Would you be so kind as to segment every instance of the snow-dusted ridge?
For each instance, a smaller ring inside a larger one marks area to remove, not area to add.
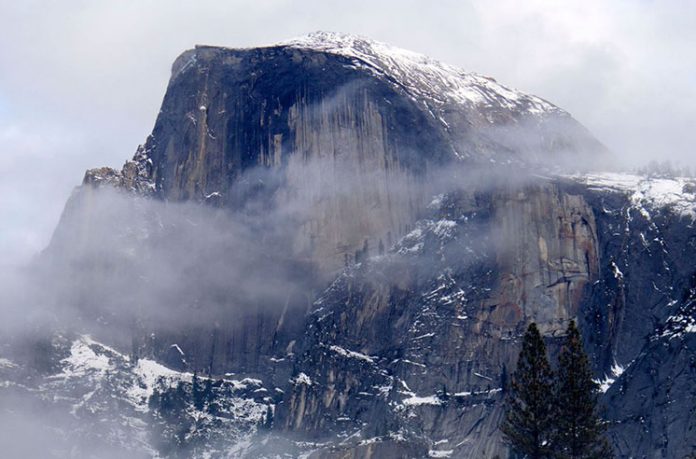
[[[415,100],[430,105],[430,110],[450,104],[479,107],[492,106],[501,106],[508,109],[537,116],[554,112],[558,113],[563,111],[545,100],[499,84],[496,80],[446,64],[421,54],[355,35],[330,32],[315,32],[308,35],[280,42],[269,46],[282,46],[303,49],[309,49],[354,59],[355,66],[364,68],[376,74],[389,76]]]
[[[610,172],[571,176],[571,178],[585,184],[592,189],[614,192],[620,192],[628,195],[633,207],[640,211],[643,216],[650,220],[650,210],[669,207],[677,214],[690,217],[696,221],[696,179],[683,177],[665,178],[649,177],[638,175]]]

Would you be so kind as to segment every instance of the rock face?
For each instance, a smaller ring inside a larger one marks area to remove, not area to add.
[[[582,195],[569,194],[550,182],[509,189],[502,183],[491,192],[443,197],[431,214],[397,244],[392,252],[344,273],[316,303],[307,329],[306,350],[296,365],[307,378],[296,379],[291,393],[279,407],[277,419],[289,430],[321,434],[333,430],[346,434],[360,433],[356,442],[389,443],[405,438],[435,455],[449,451],[457,457],[492,457],[505,454],[497,428],[503,414],[501,405],[506,368],[514,368],[520,339],[528,322],[537,321],[548,337],[560,334],[570,319],[581,315],[587,287],[599,279],[599,253],[593,212]],[[408,457],[419,457],[416,448]]]
[[[85,183],[117,180],[124,188],[144,188],[132,182],[146,176],[154,194],[161,199],[207,201],[234,209],[248,207],[250,198],[262,193],[280,207],[298,198],[312,209],[304,216],[296,244],[296,252],[306,254],[328,269],[337,269],[367,242],[373,247],[404,234],[432,193],[425,187],[431,172],[454,158],[473,163],[527,164],[572,154],[601,154],[603,147],[564,111],[543,100],[500,85],[493,79],[466,72],[420,55],[356,37],[324,33],[263,48],[237,49],[199,46],[182,54],[174,63],[170,83],[151,136],[121,172],[99,169],[87,172]]]
[[[692,257],[693,246],[680,239],[693,232],[691,218],[629,198],[622,188],[588,186],[564,179],[501,192],[470,197],[450,196],[442,199],[434,212],[396,245],[392,253],[344,273],[316,303],[307,330],[306,348],[297,365],[303,377],[293,380],[293,390],[278,408],[278,419],[290,431],[304,430],[316,436],[333,430],[356,440],[343,446],[351,451],[363,444],[382,444],[385,448],[405,441],[414,447],[406,457],[419,457],[418,447],[434,456],[469,457],[506,456],[497,428],[502,416],[503,382],[515,362],[524,327],[531,319],[541,323],[553,356],[557,351],[558,337],[567,319],[578,318],[594,361],[605,395],[601,400],[610,423],[610,435],[620,457],[681,457],[693,450],[693,414],[696,409],[691,386],[696,358],[691,342],[694,319],[691,297],[676,293],[688,291],[692,268],[680,264]],[[671,406],[677,392],[684,405]],[[504,222],[524,222],[510,230]],[[326,450],[327,457],[343,454]]]
[[[536,189],[516,190],[495,200],[495,222],[490,231],[499,235],[501,245],[497,258],[496,272],[500,273],[498,291],[490,301],[492,305],[491,316],[514,317],[536,322],[544,334],[551,335],[562,334],[569,320],[577,316],[586,285],[598,279],[599,269],[599,255],[596,224],[593,211],[581,195],[572,195],[547,186]]]
[[[122,170],[91,169],[69,203],[45,257],[60,267],[58,302],[77,305],[81,329],[115,345],[120,352],[79,336],[69,348],[88,349],[122,376],[84,371],[67,396],[65,386],[40,386],[99,412],[103,407],[72,393],[83,385],[113,388],[114,399],[125,400],[129,416],[157,427],[154,432],[135,429],[148,447],[170,456],[230,454],[246,457],[282,457],[304,455],[327,458],[398,457],[507,457],[499,432],[506,379],[514,368],[522,334],[529,321],[537,321],[553,355],[569,320],[578,320],[602,388],[610,435],[620,457],[679,457],[694,450],[694,353],[693,262],[695,254],[693,183],[682,179],[653,179],[611,174],[564,177],[551,174],[553,166],[603,155],[605,149],[564,111],[543,100],[422,56],[356,37],[321,33],[272,46],[249,49],[198,47],[178,57],[153,133]],[[158,385],[141,370],[142,361],[168,365]],[[194,387],[193,372],[201,373],[211,388],[203,404]],[[63,374],[73,361],[64,356],[42,378]],[[526,176],[521,170],[543,168],[550,177]],[[151,403],[132,398],[146,389]],[[23,368],[21,362],[9,361],[3,368]]]
[[[90,218],[103,212],[89,207],[91,189],[108,185],[166,202],[195,201],[233,212],[252,220],[261,240],[275,240],[287,257],[313,265],[319,284],[303,285],[300,291],[321,288],[344,266],[387,249],[409,231],[435,193],[468,179],[469,169],[496,164],[528,165],[572,154],[601,155],[603,147],[564,111],[541,99],[502,86],[490,78],[466,72],[410,52],[351,36],[321,33],[277,45],[251,49],[200,47],[185,52],[175,61],[164,101],[151,136],[120,172],[104,168],[87,171],[82,189],[67,207],[80,209],[64,217],[80,223],[59,226],[81,228],[80,241],[88,240],[94,232]],[[247,312],[219,322],[227,323],[218,330],[189,332],[201,338],[188,348],[200,370],[213,366],[216,372],[239,370],[257,375],[268,370],[265,362],[269,355],[283,354],[301,325],[288,319],[300,317],[308,310],[312,296],[287,290],[282,307],[264,308],[257,300],[231,301]],[[500,295],[525,295],[538,287],[522,271],[510,269],[510,289]],[[139,234],[161,234],[161,223],[139,211]],[[577,290],[578,281],[560,283],[550,295],[567,295],[566,287]],[[587,270],[586,261],[569,257],[581,266],[553,268]],[[516,214],[500,219],[513,232]],[[448,173],[454,161],[464,171],[458,177]],[[175,332],[171,342],[187,341]],[[519,298],[509,297],[509,304],[519,304]],[[55,240],[66,231],[59,227]],[[543,249],[544,239],[533,243]],[[72,240],[72,230],[62,239]]]

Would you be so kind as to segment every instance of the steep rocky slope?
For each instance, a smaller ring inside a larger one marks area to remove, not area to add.
[[[178,57],[153,133],[121,170],[91,169],[70,200],[50,245],[36,269],[37,303],[52,305],[49,327],[58,336],[22,353],[1,339],[3,395],[13,402],[26,399],[68,415],[88,445],[110,445],[142,455],[221,457],[506,457],[497,427],[501,419],[504,382],[515,363],[520,337],[528,321],[537,321],[553,353],[569,319],[578,318],[602,391],[612,440],[620,457],[679,457],[694,450],[694,335],[693,284],[695,185],[689,180],[610,174],[559,176],[553,172],[569,160],[584,165],[606,154],[603,146],[566,112],[541,99],[422,56],[358,37],[321,33],[271,46],[248,49],[198,47]],[[103,415],[120,421],[92,429],[89,423]]]
[[[210,329],[187,334],[201,336],[185,349],[200,370],[213,366],[214,371],[241,370],[256,374],[268,371],[267,358],[291,344],[302,325],[296,319],[307,311],[317,288],[321,289],[340,268],[392,244],[409,231],[434,194],[472,180],[476,170],[498,165],[529,166],[568,155],[592,157],[603,154],[603,147],[567,113],[542,99],[502,86],[490,78],[472,74],[422,56],[365,39],[337,34],[320,33],[277,45],[250,49],[199,47],[183,53],[173,65],[172,76],[152,134],[121,171],[104,168],[87,171],[83,187],[75,193],[56,232],[51,248],[65,246],[71,257],[75,255],[75,238],[81,247],[105,246],[92,220],[103,220],[104,211],[96,208],[92,190],[106,184],[165,202],[195,201],[231,211],[255,231],[272,259],[280,253],[315,281],[286,289],[282,299],[219,297],[224,307],[247,311],[227,321],[210,337]],[[161,221],[133,210],[137,223],[126,230],[144,235],[163,234]],[[177,333],[160,347],[188,340]],[[266,308],[272,302],[284,303],[283,307]],[[462,173],[451,172],[454,161]]]
[[[374,246],[389,233],[395,238],[403,234],[431,193],[422,189],[431,174],[454,158],[476,163],[529,164],[563,157],[602,154],[604,148],[566,112],[539,98],[502,86],[491,78],[469,73],[417,54],[353,36],[319,33],[276,45],[248,50],[200,46],[183,53],[173,64],[171,80],[151,136],[121,172],[100,168],[87,172],[85,183],[111,182],[126,188],[148,192],[167,200],[204,200],[234,209],[248,207],[250,198],[262,193],[280,207],[297,197],[312,208],[303,219],[296,249],[331,269],[342,266],[346,255],[353,256],[366,239]]]

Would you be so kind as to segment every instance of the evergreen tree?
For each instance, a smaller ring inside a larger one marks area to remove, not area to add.
[[[603,434],[605,427],[597,412],[597,401],[598,387],[592,378],[593,374],[591,369],[589,360],[583,349],[581,336],[573,320],[568,327],[564,345],[560,351],[557,381],[555,387],[555,396],[557,407],[556,431],[554,445],[554,457],[561,459],[605,459],[613,457],[612,450]]]
[[[551,443],[554,423],[553,382],[553,374],[546,353],[546,348],[542,337],[535,323],[531,323],[524,336],[516,370],[512,375],[510,387],[507,398],[507,411],[506,418],[501,427],[505,440],[511,447],[515,451],[530,459],[545,459],[551,457]]]

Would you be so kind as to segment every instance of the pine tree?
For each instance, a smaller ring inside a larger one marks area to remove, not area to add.
[[[506,418],[501,428],[505,440],[513,450],[524,455],[530,459],[543,459],[551,457],[551,443],[554,423],[553,382],[553,374],[546,353],[546,348],[542,337],[535,323],[531,323],[524,336],[516,370],[512,375],[510,387],[507,398],[507,411]]]
[[[573,320],[568,327],[564,345],[560,351],[558,373],[555,389],[555,396],[557,407],[557,417],[554,447],[554,457],[561,459],[605,459],[613,457],[612,450],[603,434],[605,427],[597,412],[597,401],[598,387],[592,378],[593,374],[591,369],[589,360],[583,349],[581,336]]]

